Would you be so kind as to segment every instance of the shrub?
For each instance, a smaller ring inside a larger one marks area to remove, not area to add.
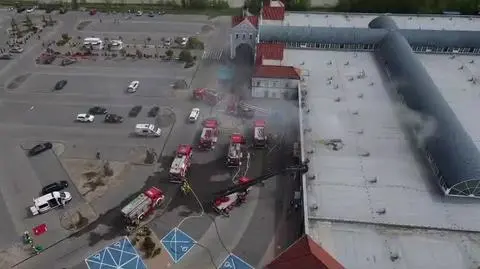
[[[193,60],[193,58],[190,51],[188,50],[182,50],[179,55],[179,60],[185,62],[192,62]]]

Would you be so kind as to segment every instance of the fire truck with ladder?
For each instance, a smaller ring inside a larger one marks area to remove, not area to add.
[[[120,210],[126,222],[128,229],[135,229],[148,215],[152,214],[157,207],[163,203],[165,196],[162,190],[156,187],[151,187],[144,192],[139,195]]]
[[[246,201],[247,195],[249,191],[253,186],[269,179],[280,174],[287,172],[298,172],[304,174],[308,172],[308,166],[305,162],[304,164],[289,166],[279,171],[275,172],[271,172],[260,176],[256,178],[252,179],[245,177],[241,177],[238,181],[238,183],[230,187],[223,190],[217,192],[213,194],[214,198],[212,205],[213,209],[219,214],[226,216],[229,216],[229,212],[236,206],[239,206]]]
[[[215,119],[208,119],[203,122],[203,127],[200,139],[199,147],[202,149],[207,150],[213,150],[218,140],[219,131],[218,126],[219,125],[217,120]]]
[[[193,90],[193,98],[197,100],[202,100],[206,102],[208,104],[213,106],[217,104],[221,99],[220,95],[215,90],[206,88],[197,88]]]
[[[228,167],[237,167],[241,165],[241,160],[243,156],[242,145],[245,144],[245,140],[244,136],[238,133],[233,133],[230,138],[230,142],[228,148],[227,160],[226,163]]]
[[[267,136],[265,132],[266,121],[264,120],[257,120],[255,121],[254,122],[254,129],[253,127],[254,135],[254,147],[257,148],[265,148],[267,145]]]
[[[182,183],[186,179],[186,175],[191,164],[191,159],[193,150],[191,145],[182,144],[178,146],[175,157],[171,165],[169,172],[170,178],[170,182],[175,183]]]

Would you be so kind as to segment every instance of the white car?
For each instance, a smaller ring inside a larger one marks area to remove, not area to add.
[[[34,7],[29,8],[25,11],[28,13],[31,13],[35,11],[36,9],[35,5]]]
[[[77,121],[82,122],[93,122],[94,120],[94,116],[89,114],[78,114],[76,118]]]
[[[127,89],[127,92],[132,93],[136,92],[139,85],[139,81],[134,81],[130,82],[130,83]]]
[[[184,36],[181,40],[181,46],[186,46],[188,42],[189,38],[185,37]]]
[[[137,11],[136,14],[136,16],[142,16],[143,14],[143,12],[141,11]]]
[[[198,108],[193,108],[189,116],[189,120],[190,122],[194,122],[197,121],[198,117],[199,117],[200,109]]]

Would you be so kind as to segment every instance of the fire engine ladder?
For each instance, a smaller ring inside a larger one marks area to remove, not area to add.
[[[270,114],[271,113],[270,110],[266,109],[256,106],[247,103],[241,102],[240,101],[239,105],[241,108],[245,108],[249,109],[262,113],[266,114]]]
[[[218,198],[227,196],[231,194],[239,192],[243,192],[250,187],[269,179],[280,174],[291,171],[296,171],[300,172],[304,174],[308,172],[308,164],[302,164],[300,165],[296,165],[287,167],[279,171],[274,172],[270,172],[253,179],[250,181],[243,184],[238,184],[217,192],[213,194],[215,199]]]

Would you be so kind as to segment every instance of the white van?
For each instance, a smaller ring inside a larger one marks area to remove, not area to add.
[[[194,122],[197,121],[199,114],[199,108],[193,108],[189,116],[189,120],[190,122]]]
[[[34,205],[30,207],[30,212],[31,210],[32,215],[36,215],[47,212],[48,211],[54,208],[61,206],[63,206],[70,201],[71,201],[72,197],[70,193],[68,192],[52,192],[37,198],[33,200]]]
[[[135,133],[140,136],[153,136],[157,137],[161,136],[161,129],[152,124],[136,124],[135,129]]]

